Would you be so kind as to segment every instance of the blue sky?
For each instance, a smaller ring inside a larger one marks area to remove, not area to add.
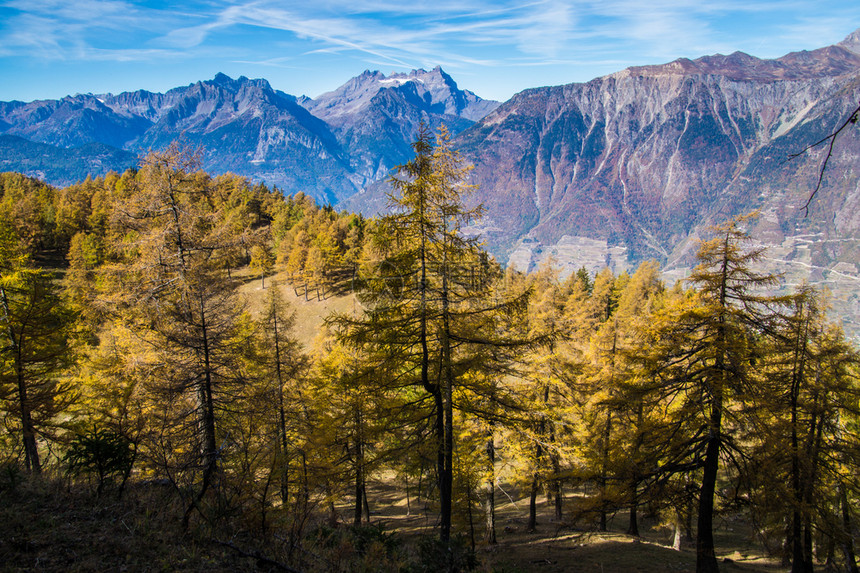
[[[483,97],[504,100],[524,88],[584,81],[628,67],[740,50],[761,58],[778,57],[790,51],[818,48],[838,42],[860,26],[860,3],[856,0],[801,1],[779,0],[538,0],[521,2],[481,0],[307,0],[284,2],[264,0],[192,0],[181,3],[115,0],[0,0],[0,101],[57,98],[74,93],[115,93],[140,89],[161,92],[223,73],[267,78],[273,86],[290,94],[315,96],[333,89],[366,69],[388,72],[442,66],[459,84]]]

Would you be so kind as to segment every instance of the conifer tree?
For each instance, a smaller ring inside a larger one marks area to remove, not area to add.
[[[760,404],[753,419],[757,439],[749,478],[756,486],[756,510],[760,520],[767,519],[770,511],[777,523],[789,523],[785,530],[785,556],[794,573],[810,573],[814,570],[813,537],[827,538],[831,548],[838,542],[844,547],[845,538],[837,524],[843,520],[836,516],[841,501],[831,494],[845,485],[844,466],[838,460],[851,460],[855,456],[840,423],[855,410],[858,389],[852,381],[857,355],[844,341],[840,330],[827,323],[820,294],[808,286],[802,286],[791,299],[790,311],[784,314],[781,328],[762,357],[761,368],[765,374],[756,397]]]
[[[244,380],[239,359],[245,342],[241,339],[236,325],[243,308],[234,291],[236,284],[226,275],[215,254],[227,245],[220,230],[210,180],[196,171],[199,158],[191,151],[174,145],[163,152],[150,154],[144,161],[139,176],[116,212],[114,226],[125,231],[119,243],[112,245],[113,259],[101,269],[105,290],[101,295],[107,309],[124,322],[140,341],[139,353],[127,359],[134,360],[154,400],[151,446],[155,461],[176,480],[189,478],[199,470],[202,481],[187,507],[185,523],[216,480],[221,452],[218,433],[218,417]]]
[[[0,276],[0,367],[0,403],[4,412],[5,427],[19,431],[27,470],[40,474],[42,467],[37,440],[39,436],[48,437],[56,416],[67,408],[74,396],[70,385],[62,379],[63,370],[69,366],[72,357],[70,346],[73,316],[59,296],[59,289],[50,273],[30,268],[19,268],[11,272],[3,272]]]
[[[464,227],[481,214],[481,207],[466,208],[465,196],[471,187],[464,182],[468,170],[451,147],[447,131],[442,127],[434,143],[429,130],[423,125],[414,144],[415,158],[400,168],[400,177],[391,180],[395,190],[390,199],[392,214],[380,220],[373,242],[380,259],[366,262],[362,269],[359,296],[366,308],[366,316],[357,318],[340,317],[336,320],[343,340],[353,345],[363,345],[368,349],[369,357],[393,375],[387,383],[405,387],[410,385],[421,389],[432,413],[432,437],[436,452],[436,476],[440,500],[440,536],[444,544],[450,540],[453,495],[454,417],[456,389],[466,380],[466,374],[487,361],[504,362],[503,355],[516,345],[503,341],[493,318],[512,312],[523,300],[498,300],[492,293],[491,275],[499,270],[477,246],[477,238],[465,236]],[[480,348],[496,347],[497,352],[479,352]]]
[[[262,376],[269,382],[262,385],[269,390],[265,394],[267,398],[265,414],[276,416],[275,463],[279,469],[278,478],[282,503],[286,504],[289,500],[290,464],[292,446],[291,441],[294,433],[295,421],[291,419],[296,413],[295,403],[298,397],[291,392],[308,367],[307,359],[301,350],[299,342],[290,334],[295,322],[295,314],[289,307],[280,292],[280,285],[276,282],[270,286],[259,322],[261,328],[260,347],[256,356],[258,365],[263,367]]]
[[[529,336],[535,339],[542,339],[547,342],[530,353],[527,360],[530,366],[523,374],[523,388],[519,389],[520,402],[529,416],[533,418],[525,428],[519,428],[518,434],[525,437],[531,452],[524,456],[529,462],[530,476],[529,515],[526,528],[530,531],[535,530],[537,523],[537,497],[541,487],[546,488],[548,496],[552,498],[556,522],[561,522],[563,515],[563,504],[560,475],[564,446],[559,432],[570,412],[570,399],[563,373],[571,368],[562,339],[565,327],[562,315],[565,299],[555,271],[548,266],[540,270],[532,279],[533,296],[530,301],[528,318]]]
[[[659,353],[656,375],[660,381],[662,394],[673,404],[673,424],[686,432],[686,439],[677,445],[679,449],[672,465],[677,469],[701,468],[701,484],[699,488],[696,549],[698,573],[713,573],[719,570],[714,547],[713,526],[716,484],[722,455],[732,455],[741,445],[735,442],[733,434],[740,424],[736,418],[750,393],[750,363],[756,341],[775,332],[775,307],[780,301],[755,291],[776,286],[777,276],[755,272],[754,268],[763,255],[764,248],[747,248],[749,237],[741,228],[744,218],[731,221],[715,228],[715,238],[703,243],[698,254],[699,264],[688,279],[695,291],[678,304],[667,308],[665,317],[654,321],[658,328],[652,350]]]

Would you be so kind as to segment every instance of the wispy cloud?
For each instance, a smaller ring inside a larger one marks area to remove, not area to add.
[[[121,61],[136,53],[141,57],[151,57],[152,50],[142,50],[129,41],[133,36],[157,27],[161,15],[122,0],[84,0],[72,2],[57,0],[10,0],[0,4],[0,8],[6,16],[0,28],[0,54],[35,57],[47,60],[63,60],[97,58],[98,54]]]
[[[516,58],[540,65],[549,60],[567,59],[573,52],[598,54],[602,50],[617,51],[635,43],[639,53],[668,58],[731,47],[731,39],[714,25],[715,20],[734,14],[788,14],[804,4],[799,0],[726,0],[704,3],[697,0],[655,0],[645,3],[640,0],[534,0],[530,2],[475,0],[439,0],[431,4],[398,0],[317,0],[307,3],[285,3],[272,0],[213,0],[187,4],[181,9],[155,9],[123,0],[6,0],[0,8],[10,15],[0,29],[0,54],[27,53],[50,59],[89,58],[95,51],[121,60],[139,57],[175,56],[179,50],[192,59],[202,46],[219,47],[228,52],[244,51],[248,61],[270,61],[265,45],[256,45],[240,31],[256,28],[283,35],[283,42],[304,42],[303,54],[339,54],[401,66],[430,61],[471,63]],[[836,18],[794,23],[783,30],[786,35],[810,33],[833,26]],[[136,36],[136,45],[110,45],[110,38],[122,34]],[[505,52],[488,58],[486,52],[494,49]]]
[[[503,46],[538,59],[556,56],[563,51],[575,20],[572,8],[562,0],[543,0],[526,4],[519,3],[507,6],[474,0],[470,2],[441,2],[430,7],[407,3],[379,2],[361,3],[331,1],[316,3],[312,6],[284,8],[280,3],[257,1],[227,6],[209,21],[193,26],[172,30],[161,39],[165,45],[188,48],[203,44],[222,31],[239,26],[248,26],[280,31],[320,45],[304,53],[343,53],[349,51],[393,65],[410,65],[414,61],[441,60],[469,62],[487,59],[468,54],[473,47]]]
[[[527,68],[562,71],[565,78],[610,73],[623,67],[741,49],[763,57],[778,57],[781,47],[804,48],[823,46],[846,35],[845,21],[860,21],[860,7],[855,0],[832,0],[818,7],[805,0],[649,0],[436,0],[431,3],[396,0],[318,0],[288,3],[278,0],[188,0],[181,6],[156,7],[142,0],[0,0],[0,57],[9,62],[16,58],[46,62],[134,62],[176,64],[208,60],[213,68],[221,62],[307,70],[318,76],[325,65],[344,67],[344,63],[382,68],[446,67],[458,73],[489,75],[493,68],[507,68],[523,76]]]

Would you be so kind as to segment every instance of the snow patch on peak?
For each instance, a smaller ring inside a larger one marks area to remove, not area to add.
[[[409,78],[390,77],[392,78],[387,78],[379,79],[377,82],[385,86],[388,86],[394,84],[398,86],[401,86],[413,80]]]

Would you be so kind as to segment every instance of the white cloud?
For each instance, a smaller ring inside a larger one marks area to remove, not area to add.
[[[285,50],[290,52],[290,68],[302,57],[348,57],[364,63],[407,68],[440,64],[454,68],[507,66],[590,65],[617,61],[620,66],[635,64],[741,49],[737,34],[726,26],[726,20],[758,18],[782,35],[780,45],[817,36],[831,38],[847,19],[860,16],[860,9],[847,0],[831,0],[829,15],[820,15],[803,0],[717,0],[708,3],[697,0],[533,0],[529,2],[478,0],[440,0],[430,3],[395,0],[317,0],[286,3],[273,0],[192,0],[181,8],[156,9],[127,0],[0,0],[0,10],[6,21],[0,23],[0,56],[128,61],[209,56],[270,66],[288,66],[282,56]],[[267,30],[267,43],[254,41],[249,29]]]
[[[3,55],[15,55],[54,60],[85,59],[93,56],[94,46],[100,43],[100,39],[113,35],[126,34],[125,41],[130,35],[155,28],[158,19],[151,11],[138,9],[135,5],[121,0],[82,0],[73,2],[57,0],[10,0],[2,4],[2,9],[10,15],[0,29],[0,43]],[[122,48],[105,51],[115,53],[119,59],[125,57],[118,54],[139,52],[138,47]]]

